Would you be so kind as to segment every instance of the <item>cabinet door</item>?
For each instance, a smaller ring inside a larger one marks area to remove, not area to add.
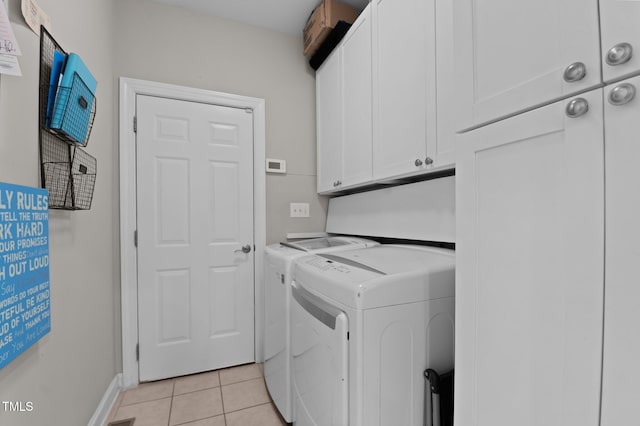
[[[637,424],[640,395],[640,335],[637,328],[640,323],[640,259],[640,225],[638,221],[640,209],[640,191],[636,190],[640,178],[640,169],[637,162],[640,157],[640,144],[638,140],[640,133],[640,101],[637,96],[627,104],[614,106],[605,100],[606,192],[606,212],[605,315],[602,405],[602,426],[614,426]],[[605,98],[609,97],[612,90],[618,90],[622,84],[632,84],[640,91],[640,76],[605,88]]]
[[[427,139],[427,157],[433,161],[432,167],[440,169],[455,166],[455,119],[457,111],[454,87],[454,76],[453,15],[453,2],[449,0],[435,0],[436,22],[436,88],[437,122],[436,127],[437,133],[436,137]]]
[[[482,124],[559,99],[600,84],[600,63],[597,1],[573,0],[496,0],[490,1],[460,0],[454,2],[454,19],[457,99],[459,103],[457,130],[466,129]],[[568,66],[579,62],[585,65],[586,73],[583,78],[569,83],[562,77]]]
[[[374,129],[373,150],[374,178],[379,179],[425,169],[426,147],[427,139],[435,137],[435,59],[434,9],[432,0],[374,0],[372,8],[373,28],[373,109]]]
[[[342,187],[370,181],[372,177],[372,99],[371,54],[371,30],[370,7],[368,6],[360,15],[342,42],[340,49],[342,57],[343,111],[343,120],[344,138],[343,142]]]
[[[341,55],[335,51],[316,72],[317,156],[317,192],[325,192],[335,189],[341,177],[342,167],[342,145],[343,141],[342,126],[342,93],[341,70]]]
[[[640,73],[640,24],[640,3],[636,1],[624,0],[600,0],[601,37],[603,76],[605,82],[623,78],[632,74]],[[631,46],[631,52],[624,48],[624,42]]]
[[[599,419],[601,372],[603,296],[604,202],[602,103],[602,89],[581,95],[590,105],[589,111],[578,119],[565,116],[566,100],[461,135],[457,148],[456,193],[457,226],[455,426],[597,426]]]

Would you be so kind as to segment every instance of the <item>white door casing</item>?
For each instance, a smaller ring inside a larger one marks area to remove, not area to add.
[[[254,189],[253,198],[254,210],[254,275],[253,279],[255,286],[255,324],[254,359],[258,362],[262,360],[262,342],[263,336],[261,327],[263,315],[263,287],[261,275],[255,273],[262,270],[262,258],[266,237],[265,210],[265,104],[263,99],[234,95],[206,90],[126,78],[120,78],[120,234],[122,341],[123,387],[128,388],[138,384],[138,363],[136,357],[136,346],[138,342],[138,321],[137,268],[138,256],[134,241],[134,233],[136,229],[137,206],[136,176],[136,135],[133,130],[137,95],[148,95],[173,99],[239,108],[248,108],[253,110],[253,173]]]
[[[251,110],[143,95],[138,95],[136,100],[137,134],[137,195],[139,377],[142,382],[201,372],[254,361],[253,206],[253,127]]]

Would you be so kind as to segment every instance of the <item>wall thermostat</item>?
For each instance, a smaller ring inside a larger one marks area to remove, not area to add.
[[[286,162],[285,160],[277,159],[273,159],[267,158],[266,161],[266,172],[271,173],[282,173],[282,174],[286,173]]]

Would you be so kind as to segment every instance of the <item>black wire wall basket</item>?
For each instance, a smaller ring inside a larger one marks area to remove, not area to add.
[[[96,179],[97,163],[96,159],[80,148],[87,145],[92,128],[96,110],[96,98],[81,78],[74,74],[71,85],[67,87],[53,87],[50,80],[56,52],[66,55],[66,53],[45,28],[41,26],[40,51],[39,139],[42,187],[49,191],[49,209],[87,210],[91,208]],[[55,109],[52,99],[55,94]]]
[[[47,134],[45,143],[43,143],[41,149],[43,187],[49,190],[49,209],[86,210],[91,208],[96,179],[97,163],[96,159],[80,148],[59,140],[53,135]]]

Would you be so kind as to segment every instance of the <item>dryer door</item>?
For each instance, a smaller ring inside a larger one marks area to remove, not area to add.
[[[348,421],[348,320],[345,313],[303,289],[294,281],[292,285],[292,337],[294,396],[294,416],[297,426],[315,426],[346,425]]]

